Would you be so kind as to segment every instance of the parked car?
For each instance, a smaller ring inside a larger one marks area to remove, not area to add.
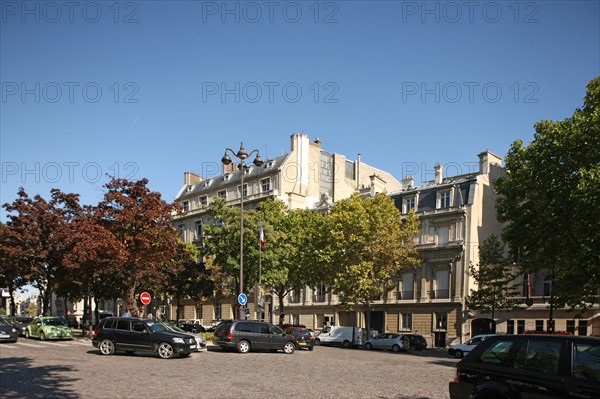
[[[299,347],[298,341],[292,336],[287,334],[279,327],[271,323],[255,321],[247,321],[235,320],[233,321],[224,321],[219,325],[215,331],[215,335],[214,342],[225,350],[231,350],[235,349],[240,353],[246,353],[252,350],[269,350],[275,352],[282,349],[284,353],[291,354]]]
[[[78,328],[79,326],[79,324],[75,316],[65,316],[67,317],[63,317],[63,319],[67,325],[71,328]]]
[[[33,317],[29,316],[20,315],[14,316],[9,316],[11,315],[7,316],[3,316],[4,319],[9,322],[8,323],[13,325],[18,331],[20,336],[25,336],[26,329],[28,324],[33,320]]]
[[[61,317],[45,316],[34,318],[31,323],[27,326],[25,334],[26,338],[38,338],[41,340],[54,339],[58,340],[63,339],[73,339],[73,335],[72,331]]]
[[[427,348],[427,342],[425,338],[421,335],[417,334],[404,334],[409,340],[410,350],[415,350],[419,351],[423,350]]]
[[[473,337],[465,343],[452,345],[448,350],[448,354],[457,358],[461,358],[468,353],[479,344],[488,338],[496,334],[480,334],[482,335],[477,335]]]
[[[285,333],[289,335],[297,340],[299,349],[304,348],[308,349],[311,352],[314,348],[314,338],[309,329],[300,327],[288,327],[284,329]]]
[[[19,332],[17,328],[4,319],[0,319],[0,342],[18,342]]]
[[[187,332],[190,332],[195,334],[197,333],[206,332],[206,329],[202,326],[203,325],[186,322],[179,321],[176,325],[179,328]]]
[[[384,333],[376,335],[375,337],[366,340],[364,344],[364,348],[368,350],[377,349],[390,350],[394,352],[408,352],[410,346],[410,342],[407,336],[397,333]]]
[[[95,330],[92,340],[93,346],[99,349],[102,355],[112,355],[121,350],[129,354],[139,351],[158,353],[161,358],[169,359],[177,355],[181,357],[189,356],[191,352],[196,350],[196,340],[188,335],[170,331],[163,325],[157,321],[128,317],[110,317],[102,320]]]
[[[318,345],[322,344],[325,345],[337,345],[342,346],[345,348],[362,346],[363,341],[362,334],[363,336],[362,329],[357,327],[337,326],[327,326],[315,335],[315,344]]]
[[[197,347],[196,349],[198,352],[206,348],[207,345],[205,337],[202,336],[197,334],[189,333],[182,329],[177,326],[176,324],[168,322],[164,322],[160,323],[162,324],[170,331],[185,334],[195,339]]]
[[[451,399],[516,398],[600,398],[600,339],[591,337],[556,335],[522,335],[499,335],[490,337],[473,349],[471,353],[457,363],[455,380],[448,384]]]

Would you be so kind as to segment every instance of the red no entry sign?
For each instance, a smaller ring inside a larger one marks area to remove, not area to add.
[[[151,295],[147,292],[143,292],[140,296],[140,300],[143,305],[147,305],[150,304],[151,300]]]

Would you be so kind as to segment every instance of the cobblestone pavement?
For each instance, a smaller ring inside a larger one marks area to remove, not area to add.
[[[448,398],[448,383],[454,377],[456,360],[448,356],[443,350],[433,349],[409,354],[324,347],[316,347],[314,351],[297,351],[290,356],[283,353],[257,353],[241,354],[224,352],[214,346],[185,358],[164,360],[150,354],[103,356],[94,348],[89,340],[46,342],[21,338],[17,344],[0,344],[0,397],[7,399],[26,398],[171,398],[328,398]]]

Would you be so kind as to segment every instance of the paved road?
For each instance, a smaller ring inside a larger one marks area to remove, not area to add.
[[[316,347],[314,351],[297,351],[291,355],[281,353],[251,353],[243,355],[225,352],[213,347],[189,357],[166,360],[145,354],[103,356],[86,340],[52,342],[22,339],[16,344],[0,343],[0,397],[7,399],[26,398],[103,398],[292,398],[448,398],[448,382],[454,377],[456,360],[435,349],[406,354],[323,347]]]

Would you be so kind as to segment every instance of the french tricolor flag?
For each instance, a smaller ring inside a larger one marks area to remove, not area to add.
[[[263,248],[265,247],[266,241],[264,234],[262,220],[260,223],[260,247]]]

